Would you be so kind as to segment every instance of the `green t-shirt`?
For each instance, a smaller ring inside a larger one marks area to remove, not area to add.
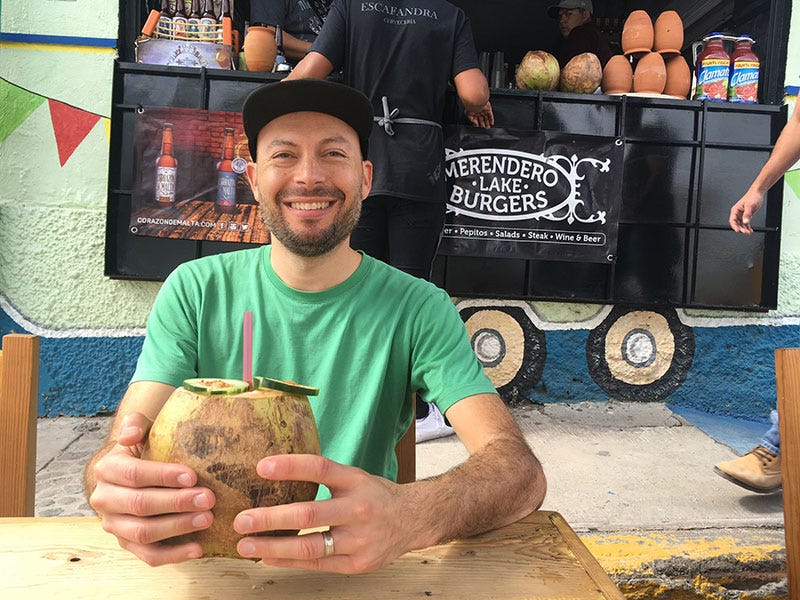
[[[442,412],[464,397],[495,391],[471,349],[463,323],[445,291],[363,254],[359,268],[345,282],[322,292],[300,292],[285,285],[270,267],[270,246],[201,258],[179,266],[167,279],[159,293],[147,322],[147,333],[132,381],[149,380],[180,386],[184,379],[195,377],[242,378],[243,312],[253,312],[253,374],[319,387],[320,394],[310,400],[319,431],[323,456],[358,468],[395,480],[397,469],[394,447],[413,419],[412,393],[417,392],[426,401],[435,402]]]

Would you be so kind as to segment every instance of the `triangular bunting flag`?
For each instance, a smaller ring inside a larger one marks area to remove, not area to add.
[[[65,164],[77,147],[100,119],[99,115],[82,110],[49,98],[49,106],[61,167]]]
[[[37,108],[45,101],[44,97],[25,90],[0,78],[0,105],[3,109],[0,113],[0,143],[4,140]]]

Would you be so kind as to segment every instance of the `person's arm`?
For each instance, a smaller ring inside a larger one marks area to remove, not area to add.
[[[502,401],[496,394],[479,394],[462,399],[447,411],[447,417],[471,455],[464,463],[437,477],[402,485],[317,456],[303,455],[282,455],[262,459],[257,466],[258,473],[267,479],[315,481],[327,485],[333,497],[327,501],[293,504],[242,511],[233,523],[236,531],[244,535],[273,530],[330,527],[335,553],[325,558],[324,537],[317,533],[294,537],[245,537],[237,547],[243,556],[260,559],[267,565],[357,574],[378,569],[406,552],[448,540],[465,537],[513,522],[539,508],[545,495],[546,483],[543,470]]]
[[[313,78],[322,79],[328,76],[333,70],[333,64],[323,55],[317,52],[311,51],[301,60],[287,76],[284,80],[307,78]]]
[[[296,37],[282,29],[282,45],[285,56],[293,60],[300,60],[307,54],[313,42],[303,40]],[[275,35],[276,28],[270,25],[266,29]]]
[[[151,565],[179,562],[202,556],[200,544],[161,545],[160,540],[206,528],[213,522],[212,508],[215,500],[213,492],[205,488],[195,487],[197,480],[196,473],[188,467],[139,459],[152,422],[175,387],[158,382],[140,381],[131,384],[122,399],[109,435],[105,443],[89,462],[84,473],[85,488],[90,504],[101,518],[103,528],[117,537],[120,545]]]
[[[488,83],[482,71],[476,67],[459,72],[454,78],[456,91],[465,109],[465,113],[468,119],[474,126],[487,128],[494,126],[494,115],[489,101],[490,95]]]
[[[791,117],[781,132],[767,161],[746,192],[732,207],[730,212],[729,223],[734,231],[748,235],[752,233],[750,222],[752,217],[762,206],[768,191],[785,173],[788,169],[800,159],[800,110],[796,106]]]

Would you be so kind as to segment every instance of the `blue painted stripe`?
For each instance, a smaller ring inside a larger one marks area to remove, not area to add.
[[[74,36],[28,34],[0,32],[0,40],[8,42],[12,42],[34,44],[44,44],[65,45],[115,48],[117,43],[117,39]]]

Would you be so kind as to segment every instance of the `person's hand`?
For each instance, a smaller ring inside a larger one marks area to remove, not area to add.
[[[202,556],[202,549],[199,543],[161,544],[161,540],[209,527],[214,519],[211,510],[215,501],[214,493],[206,488],[195,487],[197,479],[196,473],[186,466],[143,460],[139,457],[151,423],[143,414],[131,413],[124,417],[116,445],[94,465],[96,485],[89,499],[90,504],[101,518],[103,528],[117,537],[119,545],[152,566],[180,562]]]
[[[465,110],[465,115],[472,125],[477,127],[488,128],[494,126],[494,116],[490,102],[488,102],[479,110],[475,111]]]
[[[234,530],[244,535],[277,530],[302,530],[329,526],[333,543],[327,554],[323,534],[318,532],[295,536],[272,537],[268,536],[246,537],[238,542],[238,551],[243,557],[260,558],[266,565],[353,574],[372,571],[380,568],[415,546],[415,533],[409,510],[413,502],[413,486],[397,484],[354,467],[343,465],[320,456],[295,454],[269,457],[258,462],[257,471],[264,479],[311,481],[326,485],[332,494],[331,500],[293,503],[241,511],[234,520]]]
[[[753,233],[752,228],[750,224],[752,216],[759,210],[763,203],[765,195],[757,192],[748,191],[738,202],[733,205],[730,212],[729,223],[731,228],[736,232],[748,235]]]

